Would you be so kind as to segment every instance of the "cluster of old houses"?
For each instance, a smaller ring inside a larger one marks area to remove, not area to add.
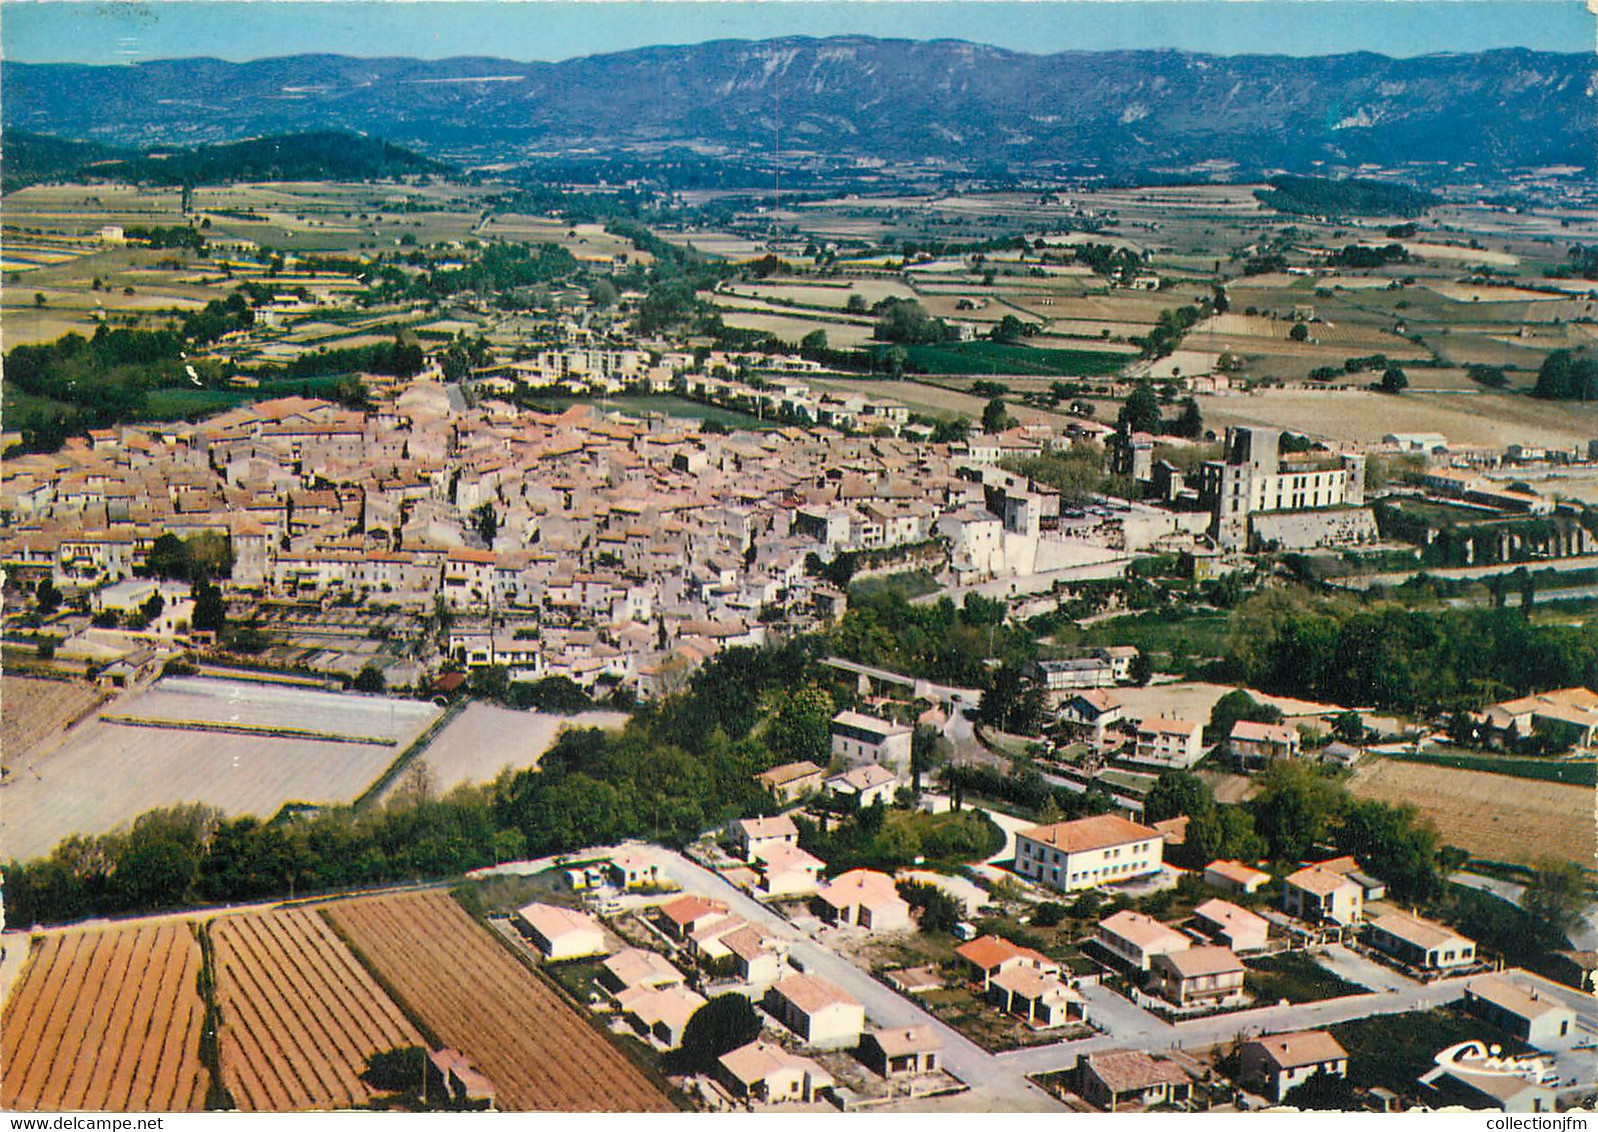
[[[632,684],[646,697],[669,688],[703,658],[729,645],[761,643],[767,611],[823,619],[841,612],[844,595],[806,570],[809,555],[829,560],[841,551],[930,552],[958,581],[1026,574],[1068,563],[1123,555],[1131,541],[1188,536],[1169,523],[1144,530],[1120,519],[1073,526],[1062,523],[1059,493],[997,467],[1002,455],[1036,453],[1070,438],[1049,428],[1029,428],[955,444],[931,444],[913,436],[849,435],[824,425],[712,436],[678,420],[610,415],[581,404],[556,415],[489,399],[468,407],[457,387],[419,379],[386,389],[369,412],[296,396],[238,407],[196,424],[121,426],[73,439],[57,452],[10,458],[0,483],[0,554],[11,577],[27,583],[47,576],[68,595],[126,581],[141,571],[157,538],[214,533],[230,539],[234,565],[223,585],[240,596],[427,610],[442,602],[457,618],[451,651],[468,665],[503,664],[516,680],[563,674],[587,686],[600,679]],[[872,401],[846,407],[852,419],[903,416],[897,407]],[[569,639],[541,638],[543,627],[595,634],[584,656]]]

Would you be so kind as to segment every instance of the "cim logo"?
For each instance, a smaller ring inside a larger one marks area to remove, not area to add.
[[[1444,1069],[1454,1069],[1471,1074],[1516,1077],[1539,1083],[1552,1072],[1550,1065],[1543,1057],[1507,1057],[1502,1055],[1502,1047],[1497,1044],[1489,1045],[1479,1040],[1471,1039],[1444,1049],[1435,1056],[1436,1063]]]

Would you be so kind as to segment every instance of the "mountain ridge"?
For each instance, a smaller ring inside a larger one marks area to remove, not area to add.
[[[1326,56],[1210,55],[1175,50],[1077,51],[1034,54],[962,41],[799,36],[649,47],[553,62],[474,56],[424,60],[401,56],[296,55],[237,62],[199,57],[113,65],[0,63],[5,127],[119,145],[206,144],[277,132],[348,128],[454,158],[499,160],[530,152],[642,152],[684,146],[762,158],[774,151],[779,123],[785,154],[1027,170],[1066,165],[1120,171],[1221,161],[1246,171],[1431,162],[1497,169],[1548,164],[1591,165],[1598,148],[1593,56],[1514,49],[1395,58],[1365,51]]]

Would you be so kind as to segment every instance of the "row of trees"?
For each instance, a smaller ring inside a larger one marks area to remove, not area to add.
[[[1274,590],[1251,597],[1234,611],[1226,651],[1226,676],[1268,692],[1346,704],[1361,704],[1409,712],[1457,708],[1479,709],[1487,703],[1536,690],[1577,685],[1593,686],[1598,679],[1598,637],[1581,627],[1531,622],[1520,609],[1477,609],[1411,610],[1395,605],[1365,605],[1349,598],[1315,598],[1299,590]]]
[[[770,803],[753,776],[782,760],[756,732],[778,690],[806,686],[812,663],[806,649],[730,650],[703,667],[684,694],[641,710],[623,731],[568,730],[543,758],[540,770],[508,774],[488,788],[463,788],[435,799],[417,782],[383,807],[367,809],[336,808],[264,822],[254,817],[228,818],[210,806],[182,806],[148,812],[124,832],[67,839],[46,858],[5,866],[7,911],[21,924],[71,921],[89,916],[143,913],[206,902],[239,901],[446,877],[496,862],[559,852],[636,835],[680,844],[736,816],[762,812]]]

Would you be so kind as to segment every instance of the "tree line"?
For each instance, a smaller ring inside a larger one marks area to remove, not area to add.
[[[816,754],[816,715],[830,719],[831,703],[812,697],[770,738],[758,730],[814,672],[811,654],[802,644],[778,649],[730,649],[701,668],[684,693],[642,708],[620,733],[590,729],[565,731],[534,770],[509,773],[488,787],[462,787],[439,799],[406,780],[385,805],[368,809],[331,807],[308,813],[286,812],[273,820],[226,816],[210,806],[184,805],[147,812],[125,831],[65,839],[48,857],[6,865],[6,904],[13,923],[62,923],[90,916],[146,913],[200,904],[301,896],[360,887],[439,879],[498,862],[563,852],[633,836],[680,845],[734,817],[770,811],[773,802],[753,777],[797,752]]]

